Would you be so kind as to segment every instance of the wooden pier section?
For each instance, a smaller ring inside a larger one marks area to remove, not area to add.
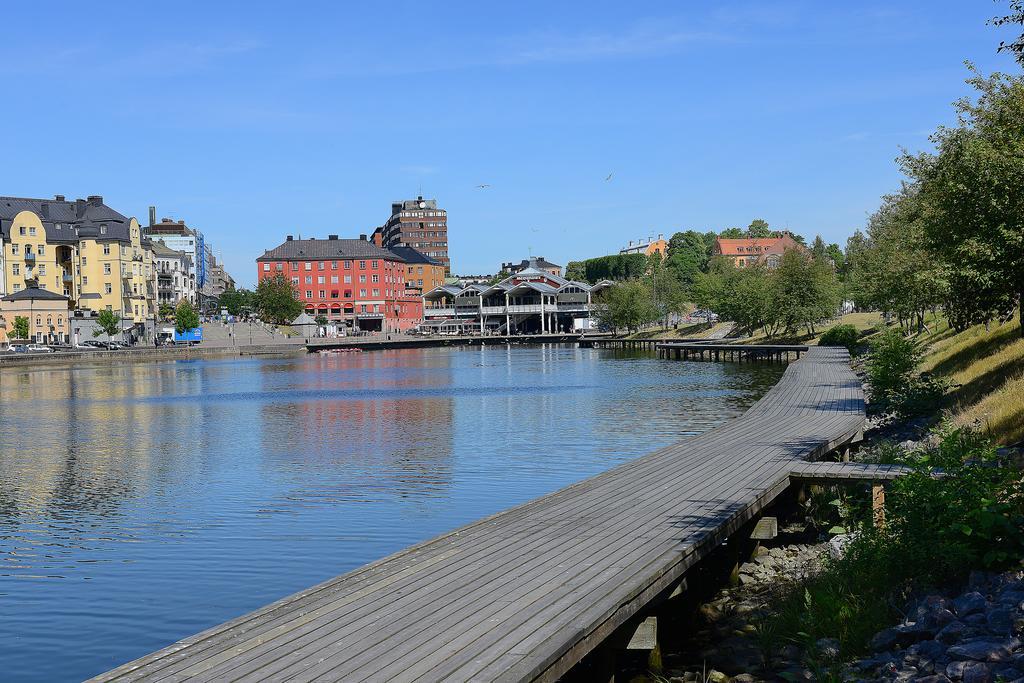
[[[846,349],[813,347],[788,366],[780,382],[745,414],[709,432],[682,441],[561,490],[412,547],[186,639],[97,677],[102,681],[251,681],[274,680],[391,681],[555,681],[622,626],[631,624],[682,585],[686,571],[728,537],[752,521],[797,478],[871,477],[870,472],[842,463],[816,468],[807,464],[858,439],[865,423],[862,386],[850,369]]]
[[[782,345],[699,343],[667,342],[655,345],[659,357],[683,360],[724,360],[744,362],[786,362],[793,356],[797,361],[802,354],[807,352],[809,347],[804,345]]]

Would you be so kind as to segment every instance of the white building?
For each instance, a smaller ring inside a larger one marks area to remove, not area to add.
[[[444,285],[424,295],[424,315],[427,325],[445,322],[481,332],[487,331],[501,334],[532,333],[559,333],[591,329],[594,325],[593,316],[596,306],[591,296],[614,284],[605,280],[594,285],[568,280],[555,274],[534,268],[526,268],[493,285],[473,284]]]
[[[197,304],[196,283],[196,276],[191,256],[183,251],[174,250],[162,242],[153,241],[153,249],[156,260],[158,305],[167,304],[174,307],[182,300],[186,300],[195,305]]]

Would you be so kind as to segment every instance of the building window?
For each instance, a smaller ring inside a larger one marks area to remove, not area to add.
[[[86,256],[82,256],[81,259],[81,265],[83,266],[87,266],[87,258]]]
[[[285,265],[282,263],[276,263],[275,266],[275,270],[279,272],[283,271],[283,267]]]
[[[371,268],[373,269],[377,269],[379,266],[378,261],[375,260],[371,262]]]
[[[263,266],[263,271],[265,272],[269,272],[271,268],[269,263],[264,263]]]
[[[19,245],[16,243],[12,243],[11,246],[11,251],[12,255],[18,255],[19,253]]]
[[[110,294],[112,294],[112,287],[111,283],[105,283],[105,293],[109,295]]]
[[[318,284],[325,284],[325,276],[318,276],[317,281]]]
[[[20,228],[19,226],[19,233],[21,236],[25,236],[26,234],[26,228],[25,226],[21,226]]]
[[[366,275],[360,275],[359,278],[359,282],[361,283],[365,283],[367,282]]]
[[[377,274],[372,274],[371,276],[371,280],[374,284],[379,282],[379,275]]]
[[[361,297],[365,297],[366,295],[366,289],[361,289],[359,290],[359,294]]]
[[[374,313],[379,313],[380,311],[380,306],[379,304],[375,304],[374,303],[373,308]]]
[[[292,276],[291,281],[293,284],[294,285],[298,285],[299,283],[299,277],[293,277]]]
[[[44,255],[45,253],[45,244],[39,244],[37,248],[37,254],[40,255]]]
[[[12,263],[12,273],[15,277],[20,275],[20,264],[16,263]]]
[[[310,290],[306,290],[305,295],[307,299],[312,299],[312,291]]]
[[[21,290],[21,285],[17,283],[16,282],[13,286],[13,291],[15,291],[16,292]]]
[[[344,283],[347,284],[351,284],[352,282],[352,276],[350,275],[345,275],[344,278]]]
[[[103,251],[104,255],[109,255],[111,251],[110,249],[110,245],[108,244],[104,244],[103,247]]]
[[[372,291],[372,295],[375,297],[381,296],[380,295],[380,290],[376,288],[375,287]]]
[[[36,228],[33,226],[29,228],[29,235],[31,236],[35,236],[36,234]]]
[[[331,267],[332,270],[337,270],[338,268],[338,263],[337,261],[333,261]]]
[[[304,262],[304,269],[308,271],[312,270],[312,262]]]
[[[347,269],[351,269],[352,265],[352,261],[348,260],[344,260],[344,268]]]
[[[344,298],[348,299],[352,298],[352,290],[344,290]]]
[[[362,259],[359,263],[359,269],[361,270],[365,270],[366,268],[366,261]]]
[[[319,262],[318,265],[318,270],[322,270],[321,271],[325,269],[325,262]]]
[[[100,234],[101,234],[105,235],[107,232],[107,226],[105,225],[101,225],[100,228]]]
[[[104,274],[106,275],[110,275],[111,273],[111,264],[109,263],[104,263],[103,266]]]
[[[46,268],[45,264],[40,264],[39,267],[39,275],[41,276],[45,276],[46,274]]]
[[[312,276],[308,275],[306,276],[305,277],[305,284],[312,284]]]
[[[331,299],[335,299],[339,298],[339,294],[338,290],[332,290],[331,293]]]
[[[322,299],[326,298],[325,294],[325,290],[319,290],[319,298]]]
[[[331,276],[331,284],[337,284],[339,283],[339,279],[337,275],[333,275],[335,276]]]

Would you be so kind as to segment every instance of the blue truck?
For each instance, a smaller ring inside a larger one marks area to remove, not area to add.
[[[162,330],[160,336],[163,343],[184,344],[192,345],[202,342],[203,337],[202,332],[202,328],[198,327],[179,332],[174,328],[167,327]]]

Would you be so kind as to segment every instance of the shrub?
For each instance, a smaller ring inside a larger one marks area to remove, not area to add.
[[[914,341],[906,338],[899,329],[891,329],[876,337],[872,342],[866,366],[868,384],[870,388],[872,401],[881,409],[892,406],[899,393],[906,390],[922,357],[920,351]]]
[[[852,354],[857,344],[859,336],[855,327],[849,324],[840,324],[832,327],[825,332],[821,337],[819,341],[819,346],[842,346],[847,348]]]
[[[912,471],[889,484],[886,499],[886,526],[874,528],[869,507],[851,506],[856,516],[846,524],[859,530],[838,560],[826,560],[824,571],[795,588],[776,607],[776,622],[768,626],[779,638],[806,643],[824,637],[838,637],[845,658],[865,651],[872,635],[898,618],[898,608],[913,594],[962,580],[971,569],[1002,569],[1019,560],[1024,550],[1024,486],[1018,470],[1000,462],[990,441],[972,429],[946,429],[937,447],[920,450],[886,449],[882,459],[910,467]]]

